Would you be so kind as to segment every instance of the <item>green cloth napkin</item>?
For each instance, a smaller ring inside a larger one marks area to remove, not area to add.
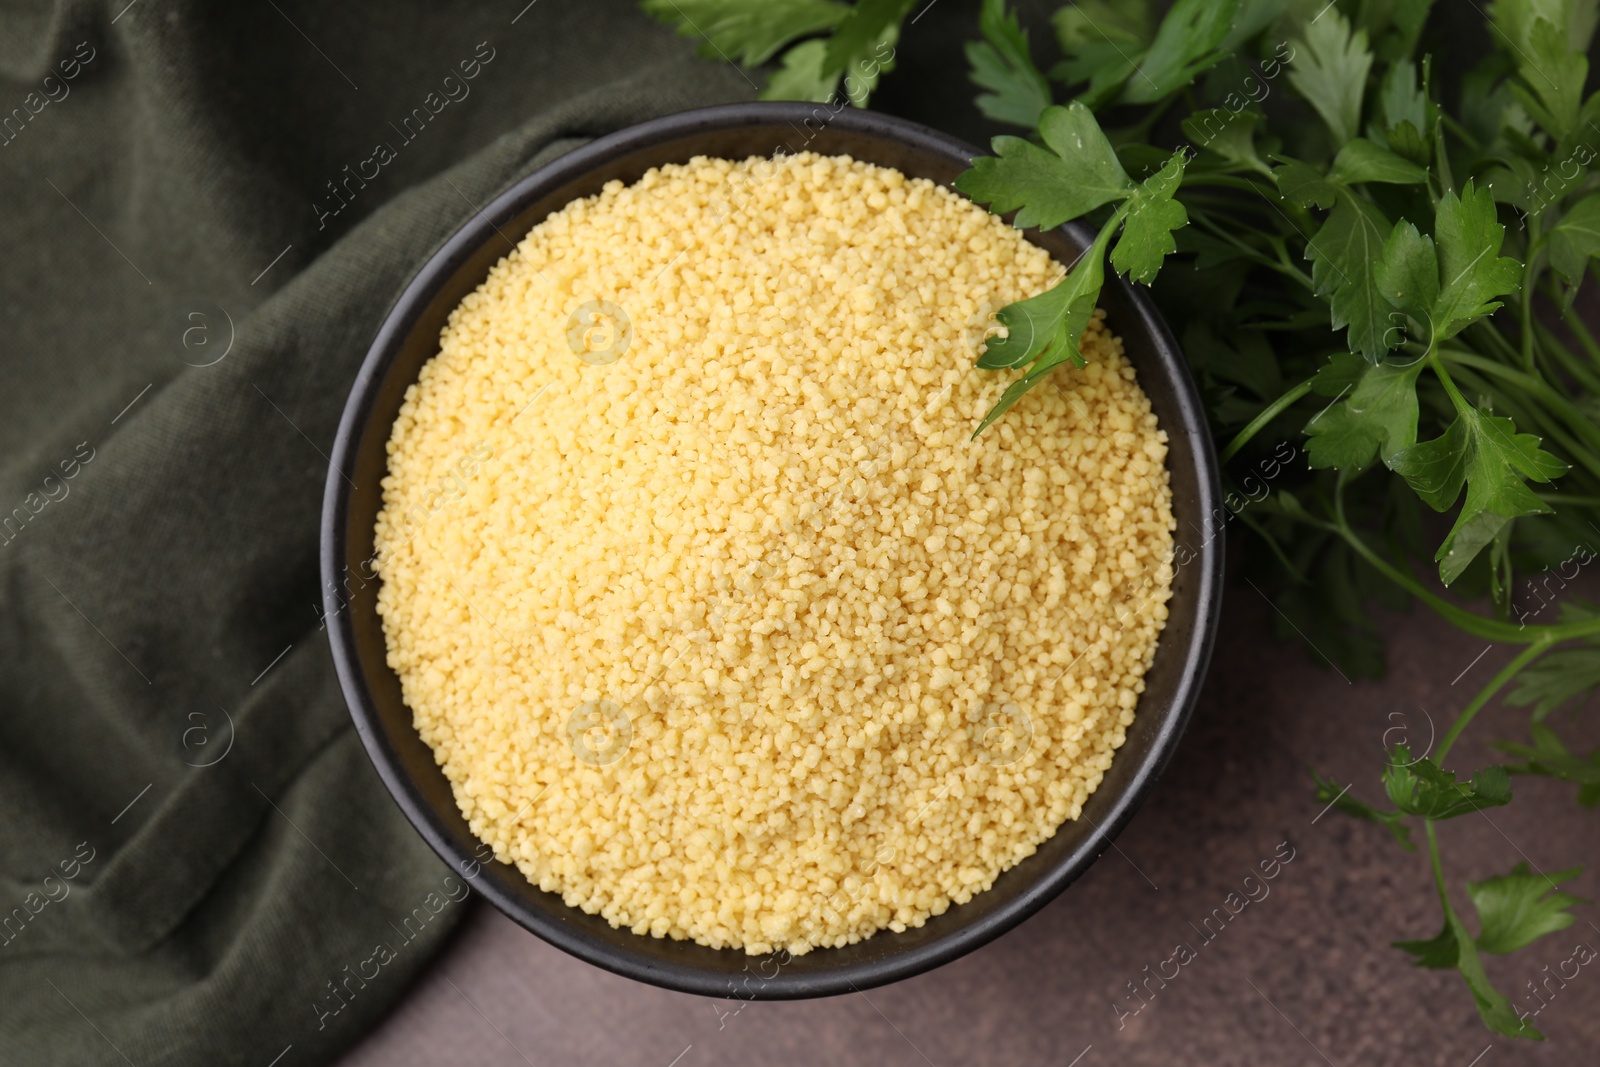
[[[0,1064],[311,1064],[332,1061],[398,996],[465,910],[467,891],[408,825],[375,776],[349,723],[321,626],[316,544],[326,456],[349,385],[386,308],[432,249],[509,182],[586,139],[660,114],[753,96],[755,87],[731,65],[694,58],[694,44],[639,15],[632,0],[412,4],[116,0],[0,5],[0,339]]]

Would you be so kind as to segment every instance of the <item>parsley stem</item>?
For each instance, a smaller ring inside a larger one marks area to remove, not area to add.
[[[1269,405],[1239,432],[1221,453],[1220,462],[1224,465],[1261,430],[1285,410],[1303,397],[1310,391],[1312,379],[1308,379],[1289,390]]]
[[[1473,408],[1461,393],[1446,368],[1434,341],[1430,340],[1428,352],[1424,357],[1437,376],[1457,413],[1461,415],[1469,415]]]
[[[1518,351],[1498,328],[1487,321],[1481,321],[1471,325],[1469,329],[1488,347],[1493,348],[1510,361],[1515,362],[1519,355]]]
[[[1445,128],[1443,123],[1437,123],[1434,130],[1435,144],[1434,157],[1442,194],[1455,192],[1455,186],[1451,170],[1444,136]]]
[[[1199,186],[1211,185],[1253,192],[1261,192],[1260,186],[1248,178],[1238,175],[1207,172],[1203,173],[1185,174],[1182,184],[1183,189]]]
[[[1440,123],[1459,139],[1468,147],[1474,151],[1482,151],[1482,143],[1472,132],[1455,118],[1441,110],[1439,117]]]
[[[1457,606],[1424,586],[1411,574],[1394,566],[1363,541],[1350,525],[1345,514],[1343,494],[1344,479],[1342,475],[1334,492],[1335,522],[1331,527],[1359,555],[1383,575],[1427,605],[1443,618],[1465,631],[1490,641],[1523,644],[1544,640],[1551,642],[1572,638],[1600,634],[1600,617],[1571,623],[1520,625],[1485,617]]]
[[[1593,507],[1600,508],[1600,496],[1589,496],[1556,492],[1537,492],[1536,494],[1543,502],[1553,505],[1567,505],[1575,507]]]
[[[1560,308],[1563,320],[1594,363],[1600,364],[1600,346],[1579,315],[1574,312],[1564,301],[1554,300]]]
[[[1455,741],[1482,708],[1526,666],[1556,643],[1556,639],[1546,634],[1535,639],[1515,657],[1482,689],[1473,698],[1457,717],[1441,741],[1433,758],[1434,762],[1442,766],[1445,757]]]
[[[1541,323],[1535,323],[1542,350],[1548,354],[1589,393],[1600,394],[1600,377],[1572,352],[1567,345],[1561,342],[1552,331]]]
[[[1244,257],[1259,265],[1297,281],[1309,291],[1314,291],[1311,278],[1282,256],[1276,259],[1257,249],[1251,247],[1210,219],[1203,211],[1193,211],[1190,217],[1191,221],[1209,232],[1216,238],[1238,249]]]
[[[1424,818],[1424,827],[1427,840],[1431,867],[1434,880],[1442,905],[1446,912],[1446,928],[1450,927],[1449,918],[1450,906],[1442,868],[1442,863],[1437,839],[1435,819]]]
[[[1521,287],[1521,352],[1524,369],[1531,373],[1535,371],[1534,356],[1534,338],[1535,334],[1532,302],[1535,285],[1535,272],[1539,254],[1540,232],[1539,218],[1535,216],[1528,221],[1528,245]]]

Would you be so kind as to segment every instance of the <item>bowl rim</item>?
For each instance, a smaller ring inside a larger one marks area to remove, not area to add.
[[[398,807],[440,858],[521,927],[570,954],[613,973],[667,989],[707,996],[747,999],[792,999],[843,994],[897,981],[948,963],[1013,929],[1054,899],[1106,852],[1143,803],[1173,755],[1192,716],[1212,654],[1221,608],[1225,530],[1219,524],[1186,567],[1197,568],[1195,619],[1168,710],[1144,756],[1095,830],[1015,897],[974,922],[927,943],[792,982],[783,971],[738,994],[726,978],[688,967],[680,969],[594,941],[577,929],[529,907],[491,879],[465,874],[479,862],[455,845],[385,739],[379,711],[366,685],[348,608],[340,592],[349,526],[350,490],[344,473],[352,467],[381,383],[423,308],[466,256],[485,245],[497,232],[496,219],[509,219],[542,196],[621,156],[700,132],[787,123],[799,131],[824,105],[787,102],[748,102],[699,108],[652,119],[591,140],[517,178],[471,215],[429,255],[386,312],[352,384],[333,443],[323,497],[319,550],[324,618],[340,688],[367,755]],[[1156,372],[1168,379],[1179,418],[1163,425],[1171,440],[1181,436],[1195,458],[1199,514],[1215,516],[1221,501],[1220,467],[1196,386],[1178,344],[1148,295],[1112,271],[1106,280],[1137,313],[1138,324],[1119,322],[1119,332],[1143,331],[1152,347]],[[907,119],[849,107],[828,114],[827,125],[969,163],[982,152],[961,140]],[[1077,221],[1062,227],[1080,247],[1089,248],[1094,234]]]

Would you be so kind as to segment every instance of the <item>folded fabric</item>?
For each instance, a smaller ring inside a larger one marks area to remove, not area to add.
[[[308,1064],[329,1062],[381,1014],[469,905],[470,893],[412,831],[375,777],[350,726],[322,630],[316,540],[327,452],[349,385],[386,308],[430,251],[507,183],[586,139],[657,115],[754,95],[737,68],[694,58],[693,45],[641,16],[631,0],[490,4],[218,4],[115,0],[6,8],[0,15],[0,292],[6,321],[0,372],[0,873],[0,1062],[20,1064]]]

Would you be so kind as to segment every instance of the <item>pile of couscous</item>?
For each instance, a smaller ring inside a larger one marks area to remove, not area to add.
[[[756,952],[834,946],[917,925],[982,891],[1078,813],[1125,739],[1167,610],[1173,529],[1162,433],[1120,345],[1098,316],[1082,346],[1087,369],[1062,368],[974,442],[970,435],[1009,377],[975,370],[971,326],[994,308],[1044,290],[1063,269],[1016,230],[945,188],[847,158],[805,154],[770,160],[693,159],[569,205],[537,226],[456,309],[394,424],[376,544],[389,663],[474,832],[540,887],[634,932]]]

